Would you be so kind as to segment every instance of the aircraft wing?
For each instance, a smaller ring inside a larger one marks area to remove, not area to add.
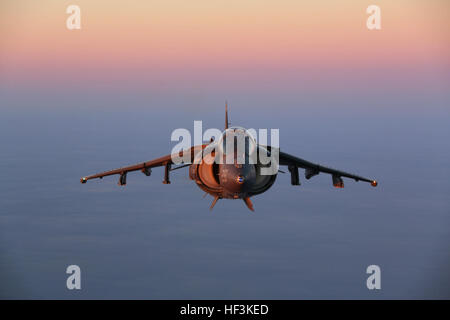
[[[323,173],[331,174],[332,176],[333,185],[340,188],[344,187],[342,177],[350,178],[356,181],[363,181],[371,183],[371,185],[375,187],[378,184],[376,180],[367,178],[342,171],[323,166],[294,156],[280,151],[279,154],[279,165],[287,165],[289,170],[291,173],[291,183],[295,185],[300,184],[298,176],[298,168],[302,168],[305,169],[305,178],[308,179],[322,172]]]
[[[84,177],[83,176],[80,180],[81,183],[85,183],[89,180],[97,178],[101,179],[106,176],[114,175],[119,174],[120,176],[118,185],[126,185],[126,176],[128,172],[137,171],[142,171],[145,175],[150,176],[151,172],[151,168],[165,166],[165,174],[164,183],[170,183],[168,177],[168,173],[171,169],[171,165],[173,164],[172,158],[172,154],[170,154],[165,156],[152,160],[144,162],[129,166],[119,168]],[[190,153],[190,159],[192,164],[195,156],[200,150],[202,150],[208,145],[204,144],[204,145],[195,146],[185,150],[179,152],[178,156],[182,157],[186,151],[187,152]]]

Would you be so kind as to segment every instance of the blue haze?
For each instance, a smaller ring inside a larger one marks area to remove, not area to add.
[[[288,174],[279,174],[276,183],[268,192],[253,199],[256,211],[251,214],[242,201],[220,200],[212,212],[208,210],[211,200],[188,177],[187,169],[172,172],[172,185],[162,185],[163,168],[154,169],[151,178],[139,173],[129,174],[127,187],[117,187],[117,176],[79,184],[81,176],[158,157],[169,153],[174,144],[169,141],[172,130],[181,127],[192,129],[194,120],[203,120],[205,128],[223,126],[223,95],[205,98],[163,99],[136,102],[139,98],[99,100],[83,105],[89,98],[74,98],[75,102],[68,102],[63,97],[43,98],[39,96],[9,97],[3,100],[0,122],[0,169],[2,180],[0,187],[0,298],[126,298],[175,299],[270,298],[278,299],[345,298],[450,298],[450,199],[449,194],[450,172],[450,120],[448,104],[434,102],[434,108],[426,109],[422,100],[411,103],[405,99],[385,98],[376,103],[366,104],[364,98],[316,99],[283,101],[273,109],[268,108],[273,101],[248,99],[243,96],[230,97],[230,119],[233,124],[256,128],[280,128],[281,148],[285,151],[315,162],[378,179],[378,188],[345,179],[345,189],[332,188],[330,176],[322,174],[308,181],[303,178],[301,187],[291,186]],[[82,291],[67,291],[65,268],[71,264],[80,265],[82,272]],[[366,287],[366,267],[372,264],[380,265],[382,273],[382,290],[370,292]]]

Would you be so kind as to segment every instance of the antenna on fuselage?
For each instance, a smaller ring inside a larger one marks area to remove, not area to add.
[[[225,103],[225,130],[228,129],[229,124],[228,117],[228,113],[227,100]]]

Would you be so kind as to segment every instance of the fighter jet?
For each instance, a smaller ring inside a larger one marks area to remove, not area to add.
[[[266,192],[274,183],[279,172],[285,173],[278,166],[286,166],[290,174],[292,185],[300,186],[299,168],[304,169],[304,176],[308,180],[320,173],[331,174],[333,187],[344,188],[343,177],[359,181],[369,182],[374,188],[378,185],[377,181],[310,162],[266,145],[257,144],[252,135],[244,129],[239,127],[229,127],[228,114],[228,107],[225,103],[225,129],[221,137],[216,141],[212,139],[209,143],[191,147],[175,154],[171,154],[152,160],[84,177],[79,180],[84,184],[89,180],[114,175],[119,175],[118,185],[125,186],[127,181],[127,172],[140,171],[147,176],[151,176],[151,168],[164,166],[164,184],[170,184],[169,172],[189,166],[189,176],[197,185],[201,189],[214,198],[209,210],[212,210],[219,199],[242,199],[250,210],[255,211],[250,197]],[[271,162],[263,161],[262,154],[269,158]],[[239,148],[239,141],[243,141],[243,147]],[[181,158],[187,160],[181,163],[177,160]],[[270,172],[269,167],[276,168]]]

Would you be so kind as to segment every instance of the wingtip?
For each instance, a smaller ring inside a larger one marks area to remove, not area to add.
[[[372,180],[371,183],[371,184],[373,187],[377,187],[378,183],[376,180]]]
[[[86,183],[87,180],[86,177],[82,177],[80,180],[80,181],[82,184]]]

